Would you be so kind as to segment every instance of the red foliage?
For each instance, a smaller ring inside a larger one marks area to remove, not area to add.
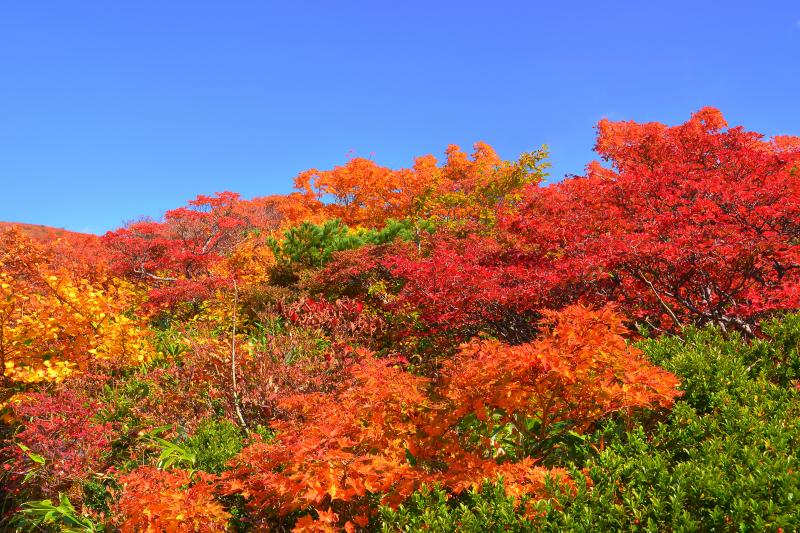
[[[408,306],[418,311],[428,334],[440,332],[458,333],[461,340],[465,340],[482,329],[487,329],[513,343],[529,340],[534,332],[531,316],[536,309],[553,304],[548,298],[548,278],[544,275],[549,266],[538,261],[521,262],[493,237],[471,235],[461,239],[455,239],[440,232],[433,237],[429,251],[423,254],[408,253],[387,258],[382,262],[393,276],[402,281],[402,288],[392,306],[398,310]]]
[[[55,269],[68,268],[85,277],[89,277],[98,270],[105,266],[105,249],[98,235],[75,232],[47,226],[6,222],[0,222],[0,234],[13,228],[52,251],[51,263]]]
[[[107,234],[101,242],[66,235],[39,247],[16,231],[0,233],[0,357],[6,382],[33,389],[47,378],[84,383],[84,393],[99,395],[102,384],[119,385],[116,363],[89,364],[94,356],[128,363],[150,361],[149,326],[138,316],[143,290],[105,274],[104,255],[116,274],[148,283],[153,303],[166,306],[215,298],[188,322],[180,342],[164,342],[164,366],[143,367],[138,377],[147,382],[148,397],[116,414],[134,419],[132,432],[153,422],[177,424],[191,432],[199,420],[220,415],[251,429],[268,423],[277,432],[270,441],[251,440],[220,478],[194,472],[141,467],[121,477],[114,524],[124,531],[223,531],[230,517],[216,493],[242,496],[258,526],[294,526],[307,530],[368,528],[377,503],[396,506],[423,484],[439,484],[454,494],[502,474],[509,494],[546,497],[548,476],[568,487],[576,483],[558,465],[576,439],[610,416],[632,417],[671,407],[679,394],[676,377],[646,361],[640,351],[626,342],[621,311],[661,331],[704,322],[755,334],[759,319],[771,313],[800,307],[800,138],[766,138],[728,125],[718,111],[705,107],[680,126],[600,121],[596,149],[609,166],[591,162],[585,175],[540,187],[543,151],[523,155],[518,162],[503,162],[489,146],[478,142],[472,156],[451,145],[442,164],[430,155],[417,159],[412,169],[391,170],[359,157],[329,171],[310,170],[297,176],[295,193],[246,201],[229,192],[199,197],[157,221],[144,220]],[[104,470],[113,430],[92,417],[100,405],[69,389],[55,394],[29,394],[9,406],[21,429],[0,452],[7,462],[6,485],[17,492],[31,479],[27,496],[51,497]],[[410,217],[421,227],[434,223],[439,230],[413,241],[365,247],[336,254],[329,265],[279,291],[266,237],[302,220],[318,222],[334,216],[356,226],[379,227],[390,217]],[[67,363],[90,373],[76,379]],[[238,280],[232,295],[220,290]]]
[[[92,420],[101,404],[91,401],[70,390],[64,390],[54,395],[32,393],[12,402],[14,418],[21,423],[21,429],[14,436],[12,441],[2,449],[2,455],[8,458],[10,466],[5,483],[16,491],[23,489],[23,481],[30,473],[30,480],[24,487],[35,486],[40,490],[43,497],[56,497],[59,491],[67,491],[76,481],[89,479],[94,473],[103,471],[106,467],[105,460],[111,449],[112,427],[109,423],[100,424]],[[43,459],[43,463],[34,460],[35,455]],[[26,447],[27,451],[18,445]]]
[[[109,249],[111,266],[117,274],[138,277],[154,285],[151,298],[156,303],[172,304],[182,301],[197,301],[208,297],[214,289],[227,284],[228,280],[213,273],[213,267],[245,237],[246,230],[253,226],[248,216],[253,214],[251,209],[243,209],[239,194],[224,192],[211,197],[201,195],[189,202],[189,206],[167,211],[162,222],[143,220],[106,234],[103,238]]]
[[[800,304],[800,150],[798,143],[782,138],[772,142],[739,127],[728,129],[719,111],[706,107],[681,126],[669,127],[662,124],[602,121],[598,126],[597,151],[614,166],[611,170],[592,164],[585,178],[574,178],[546,188],[531,188],[523,207],[505,220],[505,227],[527,250],[552,258],[555,270],[561,273],[560,285],[576,285],[594,300],[616,300],[632,314],[660,327],[673,327],[687,322],[710,323],[751,332],[758,316],[771,311],[795,308]]]
[[[341,383],[344,366],[360,352],[342,343],[332,346],[320,342],[320,333],[289,324],[271,331],[264,329],[249,342],[236,341],[236,360],[238,404],[249,426],[267,425],[270,421],[294,416],[293,412],[283,407],[282,400],[291,395],[330,392]],[[187,339],[188,349],[182,356],[181,366],[153,370],[147,376],[158,387],[135,410],[143,415],[155,416],[159,424],[176,424],[192,429],[201,420],[213,415],[212,404],[223,408],[228,419],[238,420],[232,386],[231,343],[229,338],[214,338],[210,332],[204,331],[195,339]],[[174,394],[176,387],[182,394]]]
[[[682,126],[670,127],[660,124],[600,122],[597,149],[613,168],[589,164],[587,177],[571,178],[546,187],[529,187],[522,202],[500,214],[499,235],[453,239],[437,233],[429,250],[419,254],[404,253],[382,261],[404,285],[396,305],[411,305],[430,328],[471,334],[484,328],[514,343],[527,340],[531,313],[541,307],[559,307],[578,300],[598,305],[617,301],[629,316],[658,328],[673,329],[688,323],[711,323],[753,334],[758,319],[767,313],[800,307],[800,143],[788,137],[766,142],[761,135],[726,126],[718,111],[704,108]]]
[[[302,327],[321,331],[328,335],[335,344],[345,346],[349,343],[358,342],[368,342],[382,332],[384,325],[382,320],[378,316],[364,312],[364,306],[362,302],[345,297],[329,302],[323,299],[315,300],[310,298],[289,303],[283,303],[280,307],[281,313],[293,323]]]
[[[314,278],[307,283],[311,290],[329,295],[369,298],[369,289],[375,283],[392,279],[391,271],[385,266],[397,256],[405,256],[413,253],[409,244],[401,241],[396,241],[388,244],[378,245],[366,245],[355,249],[342,251],[334,253],[329,264],[318,272]]]

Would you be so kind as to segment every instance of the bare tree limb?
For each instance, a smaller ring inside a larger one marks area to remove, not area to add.
[[[235,279],[233,280],[234,292],[234,296],[232,320],[231,347],[231,364],[232,388],[234,407],[238,418],[245,432],[249,433],[248,426],[243,416],[241,409],[237,386],[236,355],[236,337],[237,319],[238,297],[238,287]]]
[[[654,286],[652,282],[645,277],[642,273],[638,273],[637,277],[647,284],[650,289],[656,297],[663,309],[667,312],[670,317],[678,327],[682,327],[682,324],[677,317],[672,309],[666,304],[657,291]]]

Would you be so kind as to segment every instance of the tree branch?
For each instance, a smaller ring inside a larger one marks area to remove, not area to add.
[[[232,318],[231,349],[231,368],[233,401],[235,410],[242,427],[246,433],[250,433],[248,427],[241,410],[237,386],[236,357],[236,337],[237,319],[238,297],[238,287],[235,279],[233,280],[234,292],[233,313]]]

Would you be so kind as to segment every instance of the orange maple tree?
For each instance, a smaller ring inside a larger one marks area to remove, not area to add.
[[[200,472],[191,472],[179,469],[163,470],[145,466],[136,469],[120,478],[121,494],[113,509],[118,522],[119,530],[125,533],[150,532],[154,533],[164,531],[177,533],[204,532],[219,532],[228,531],[228,521],[231,516],[214,496],[216,483],[214,476]]]
[[[669,408],[678,394],[676,377],[646,361],[640,352],[626,343],[621,318],[610,309],[595,311],[579,306],[548,314],[543,335],[529,345],[510,346],[494,341],[475,341],[464,346],[459,355],[444,366],[440,381],[416,376],[402,368],[401,361],[377,359],[367,354],[350,365],[349,376],[333,394],[295,394],[281,402],[293,416],[274,424],[276,439],[245,447],[226,476],[226,492],[246,496],[252,509],[266,520],[311,508],[315,511],[297,524],[302,529],[366,526],[370,517],[370,502],[376,498],[386,505],[397,505],[422,484],[441,484],[456,493],[468,488],[479,488],[485,479],[503,475],[509,494],[544,497],[547,477],[571,484],[564,470],[542,466],[541,461],[558,443],[558,436],[568,431],[582,433],[604,418],[620,411],[631,415],[635,410]],[[510,454],[493,439],[501,425],[517,438],[518,450]]]
[[[440,165],[435,157],[430,155],[417,158],[412,168],[391,169],[377,164],[371,160],[358,157],[350,159],[346,164],[327,171],[313,169],[300,173],[295,179],[295,186],[311,206],[317,206],[330,217],[339,218],[349,225],[372,227],[382,226],[389,218],[436,218],[451,222],[482,221],[493,219],[495,207],[504,202],[515,203],[525,185],[540,182],[548,165],[543,161],[547,154],[545,149],[523,154],[516,162],[503,161],[487,143],[478,142],[470,156],[455,145],[447,146],[445,163]]]
[[[418,474],[407,460],[407,448],[417,432],[416,418],[427,402],[425,391],[427,380],[410,374],[389,362],[366,355],[363,360],[353,363],[349,370],[350,377],[344,381],[336,394],[317,393],[293,395],[282,400],[282,408],[293,413],[291,419],[274,423],[278,434],[274,441],[253,444],[242,451],[227,478],[227,491],[248,497],[250,506],[265,518],[274,513],[281,516],[313,506],[320,523],[330,526],[351,520],[362,527],[368,523],[368,499],[371,494],[380,494],[383,501],[399,502],[414,490]]]
[[[635,409],[671,407],[677,394],[678,380],[674,375],[649,363],[640,351],[626,342],[622,317],[609,307],[597,311],[575,304],[559,312],[546,312],[542,325],[544,332],[533,342],[512,346],[493,340],[475,340],[463,346],[461,352],[444,364],[440,391],[449,408],[445,410],[450,422],[439,427],[451,426],[470,415],[480,421],[483,434],[495,435],[500,427],[506,427],[512,449],[497,450],[499,454],[517,452],[542,458],[552,451],[562,436],[570,432],[588,433],[597,422],[613,413],[631,414]],[[447,437],[456,441],[466,436],[455,431]]]

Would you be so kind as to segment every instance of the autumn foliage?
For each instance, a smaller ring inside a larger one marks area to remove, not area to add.
[[[740,127],[729,129],[719,111],[705,107],[684,124],[672,128],[661,124],[602,121],[598,126],[597,151],[612,167],[589,164],[587,177],[571,179],[547,188],[530,189],[521,209],[505,218],[507,230],[522,241],[522,249],[540,255],[544,252],[554,258],[554,267],[563,273],[561,283],[571,285],[597,300],[617,300],[633,315],[657,327],[674,328],[689,323],[711,323],[752,333],[759,317],[772,311],[797,308],[800,261],[798,242],[800,200],[800,149],[787,138],[767,139]]]
[[[15,435],[15,441],[0,449],[0,454],[7,460],[6,487],[15,492],[23,490],[31,478],[35,481],[41,496],[56,496],[59,491],[69,491],[77,483],[105,470],[113,436],[112,424],[95,422],[93,418],[99,404],[72,391],[65,391],[52,396],[41,393],[27,394],[15,397],[11,402],[14,418],[21,423],[20,431]]]
[[[115,510],[119,517],[119,529],[124,532],[163,531],[182,532],[205,531],[226,531],[230,515],[214,497],[214,477],[201,473],[194,474],[181,470],[162,471],[151,467],[141,467],[120,478],[122,493]]]
[[[59,265],[49,251],[15,230],[11,230],[0,236],[0,349],[0,360],[3,366],[3,376],[14,381],[49,381],[60,380],[76,371],[99,365],[114,366],[140,363],[151,357],[150,334],[142,327],[143,320],[124,314],[138,306],[142,299],[128,282],[99,273],[90,279],[81,277],[80,267],[76,272]]]
[[[479,420],[493,424],[510,424],[519,435],[521,442],[552,439],[554,431],[570,431],[587,432],[595,422],[612,413],[628,413],[641,408],[668,408],[673,404],[678,383],[674,376],[648,363],[637,349],[627,344],[623,336],[626,332],[620,316],[608,308],[593,312],[583,306],[571,306],[560,312],[547,312],[542,325],[546,332],[532,342],[510,347],[496,340],[476,340],[466,344],[456,356],[445,363],[443,372],[445,387],[442,394],[451,405],[450,416],[457,419],[471,413]],[[530,435],[527,420],[537,418],[535,434]]]
[[[594,424],[615,412],[631,413],[638,408],[669,408],[678,394],[674,376],[647,363],[638,351],[625,344],[620,318],[609,309],[596,313],[580,306],[549,315],[546,334],[530,344],[513,347],[494,341],[478,341],[464,346],[456,357],[446,364],[438,381],[416,376],[403,369],[400,361],[379,359],[366,355],[349,365],[348,376],[332,394],[317,393],[287,396],[282,407],[292,414],[288,420],[274,423],[278,436],[269,443],[255,443],[243,451],[227,478],[227,491],[245,496],[256,513],[266,509],[279,516],[314,507],[317,521],[328,526],[367,525],[370,497],[395,506],[423,484],[442,483],[456,492],[479,486],[487,476],[505,475],[508,489],[514,494],[544,495],[545,477],[549,475],[567,482],[566,472],[536,465],[558,443],[558,432],[585,432]],[[506,453],[488,438],[504,425],[521,445],[516,454]],[[469,416],[485,424],[467,431],[462,422]]]
[[[546,184],[544,148],[506,162],[485,142],[469,153],[450,145],[441,161],[430,155],[419,157],[407,168],[392,169],[358,156],[333,169],[301,171],[290,194],[247,199],[229,191],[199,196],[157,220],[141,219],[96,238],[12,228],[0,231],[0,340],[3,485],[7,491],[5,524],[59,528],[88,522],[121,531],[377,530],[386,516],[400,516],[432,490],[453,502],[467,501],[491,483],[520,520],[538,523],[547,504],[592,493],[592,473],[582,466],[603,453],[605,436],[636,428],[646,440],[672,409],[691,419],[682,406],[685,383],[644,356],[641,337],[682,334],[707,324],[750,341],[775,330],[772,317],[800,306],[800,140],[788,137],[772,138],[727,125],[719,111],[704,107],[682,125],[600,121],[595,149],[603,161],[589,163],[585,174]],[[780,366],[778,385],[792,391],[798,386],[795,336],[782,339],[790,355],[763,353],[747,369],[760,372],[764,360]],[[625,483],[619,481],[612,500],[624,502]]]
[[[598,126],[597,150],[611,168],[592,162],[585,176],[569,178],[551,185],[525,187],[520,203],[498,208],[498,223],[492,235],[476,232],[466,238],[443,235],[433,240],[423,254],[401,254],[379,261],[402,286],[395,305],[410,305],[419,310],[427,328],[464,329],[464,338],[483,328],[513,341],[526,339],[537,309],[583,301],[597,305],[616,301],[632,319],[657,330],[676,331],[688,324],[712,324],[754,335],[759,319],[777,311],[797,308],[800,265],[798,243],[800,152],[793,138],[768,139],[739,127],[728,129],[718,110],[703,109],[682,126],[602,122]],[[367,264],[353,276],[364,276],[375,265]]]
[[[539,182],[547,165],[544,161],[547,151],[541,150],[524,154],[515,162],[503,161],[491,147],[484,143],[476,143],[470,156],[457,146],[451,145],[447,148],[445,162],[440,165],[436,158],[430,155],[417,158],[412,168],[395,170],[380,166],[370,160],[357,157],[350,159],[346,164],[328,171],[308,170],[295,177],[295,186],[313,206],[315,201],[327,216],[341,219],[348,224],[371,227],[380,225],[393,218],[413,217],[424,218],[432,217],[454,222],[491,219],[498,204],[506,202],[513,204],[517,192],[525,185]],[[330,197],[331,203],[323,204]]]

